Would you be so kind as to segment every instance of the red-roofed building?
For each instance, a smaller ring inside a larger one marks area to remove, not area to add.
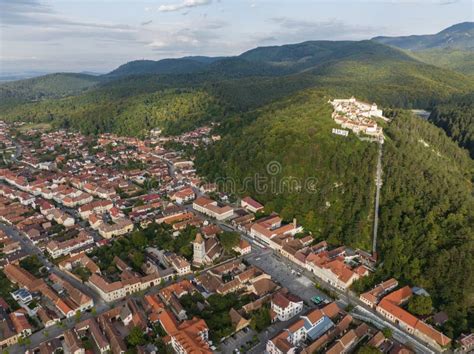
[[[360,295],[360,300],[366,304],[371,307],[375,307],[379,300],[381,296],[392,290],[398,286],[398,280],[392,278],[378,285],[373,289],[367,292]]]
[[[193,202],[193,209],[214,218],[218,220],[223,220],[228,218],[232,216],[234,212],[233,208],[229,206],[219,206],[217,202],[207,197],[202,196],[198,198]]]
[[[392,322],[396,324],[409,333],[429,343],[440,350],[444,350],[448,346],[451,341],[451,339],[408,312],[399,306],[408,300],[413,295],[411,290],[407,285],[405,287],[391,293],[384,297],[376,307],[376,311]]]
[[[196,196],[192,188],[188,187],[180,190],[172,194],[170,197],[171,200],[176,201],[176,203],[181,204],[194,200]]]
[[[244,197],[241,201],[241,206],[251,212],[256,213],[263,210],[264,208],[264,206],[256,201],[250,197]]]
[[[243,255],[249,254],[251,251],[251,244],[247,241],[245,239],[241,239],[238,245],[233,248],[233,250]]]
[[[159,317],[160,324],[168,335],[167,342],[172,346],[176,353],[185,354],[208,354],[212,353],[208,341],[209,341],[208,334],[208,328],[204,320],[194,317],[193,319],[178,323],[173,314],[169,310],[164,310]]]
[[[352,269],[345,263],[342,257],[338,257],[333,259],[330,259],[327,252],[323,252],[316,254],[312,254],[306,258],[306,267],[324,281],[342,290],[345,290],[351,286],[354,281],[368,274],[368,271],[363,267],[366,271]]]

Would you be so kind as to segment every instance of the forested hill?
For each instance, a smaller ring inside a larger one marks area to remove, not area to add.
[[[140,60],[129,62],[112,71],[104,76],[108,78],[128,76],[132,75],[155,74],[172,74],[191,73],[203,70],[209,64],[200,60],[187,59],[183,58],[181,59],[165,59],[157,61],[147,60]]]
[[[452,337],[458,336],[462,332],[470,332],[474,326],[474,246],[474,202],[472,185],[473,175],[473,163],[466,151],[461,149],[445,135],[443,131],[429,123],[406,113],[400,113],[385,130],[387,138],[384,148],[383,168],[384,178],[381,195],[380,238],[380,249],[383,265],[380,271],[381,278],[390,275],[410,284],[416,284],[426,288],[431,295],[437,308],[446,310],[451,320],[446,324],[443,332]]]
[[[417,59],[426,63],[460,72],[469,75],[474,75],[474,22],[465,22],[450,27],[436,34],[430,35],[420,35],[396,37],[377,37],[373,38],[374,41],[385,44],[405,50],[408,54]]]
[[[318,241],[324,239],[335,245],[343,244],[370,249],[372,226],[375,164],[378,145],[358,140],[352,133],[347,139],[330,133],[336,125],[331,118],[330,95],[318,90],[307,90],[277,103],[273,103],[256,111],[235,116],[220,127],[223,139],[213,147],[198,155],[196,163],[199,172],[218,182],[227,190],[234,188],[242,195],[249,193],[265,203],[267,211],[276,210],[289,221],[295,216]],[[403,283],[425,287],[433,297],[437,308],[445,309],[453,320],[445,326],[448,334],[474,327],[467,319],[473,319],[474,274],[470,271],[474,266],[474,202],[472,194],[473,163],[466,152],[458,147],[438,128],[406,112],[396,110],[392,112],[395,117],[385,128],[387,138],[384,147],[379,249],[382,268],[361,287],[368,287],[389,276],[395,276]],[[288,188],[289,180],[302,188]],[[267,182],[266,190],[254,176]],[[276,172],[267,166],[277,166]]]
[[[268,47],[261,47],[250,50],[234,57],[189,57],[174,59],[165,59],[157,61],[147,60],[138,60],[124,64],[103,77],[108,78],[147,74],[173,74],[216,73],[223,77],[268,76],[294,74],[313,67],[350,57],[354,59],[382,59],[390,57],[397,60],[416,61],[401,51],[372,41],[362,41],[358,42],[350,41],[308,41],[302,43]]]
[[[98,76],[79,74],[68,74],[58,73],[20,81],[0,84],[0,108],[23,102],[62,97],[80,94],[84,90],[98,83],[106,84],[118,80],[135,76],[152,75],[158,80],[164,79],[165,83],[172,82],[174,77],[180,84],[187,80],[192,83],[199,82],[211,82],[252,77],[279,77],[304,73],[327,74],[327,70],[342,62],[351,62],[355,65],[367,63],[373,64],[378,61],[387,68],[392,64],[387,61],[402,63],[408,67],[420,66],[420,61],[467,74],[473,74],[472,60],[474,51],[474,23],[462,23],[446,29],[435,35],[400,37],[377,37],[370,41],[309,41],[295,44],[255,48],[234,57],[206,57],[200,56],[158,60],[138,60],[126,63],[107,74]],[[460,87],[463,80],[448,73],[439,73],[433,68],[434,82],[449,78],[461,81]],[[417,51],[408,54],[394,47]],[[370,74],[370,68],[363,68],[361,74]],[[430,71],[425,66],[422,78]],[[409,69],[415,71],[419,69]]]
[[[10,104],[20,104],[24,102],[40,100],[48,98],[57,98],[77,94],[90,87],[96,84],[100,81],[99,77],[85,74],[67,73],[59,73],[55,74],[51,74],[34,78],[0,84],[0,98],[3,106]]]
[[[85,89],[91,89],[92,95],[107,96],[128,96],[154,92],[161,89],[176,88],[187,88],[199,86],[218,87],[232,86],[237,90],[251,82],[257,88],[270,82],[283,86],[290,86],[285,91],[295,92],[300,89],[310,87],[332,87],[346,80],[352,88],[356,85],[371,94],[383,93],[372,99],[378,99],[379,103],[405,107],[412,106],[420,108],[432,105],[432,103],[451,94],[472,89],[474,80],[458,74],[427,65],[400,50],[372,41],[310,41],[297,44],[256,48],[235,57],[220,58],[202,57],[189,57],[178,59],[166,59],[158,61],[140,60],[127,63],[108,74],[99,77],[81,74],[56,74],[0,85],[0,113],[5,113],[4,108],[14,108],[15,104],[68,96],[87,96],[89,92],[82,94]],[[260,96],[272,96],[265,92],[256,94],[254,100],[258,101]],[[383,86],[382,92],[371,88],[374,83],[378,86]]]
[[[448,100],[437,104],[429,117],[429,121],[446,131],[447,135],[449,136],[461,146],[469,151],[472,158],[474,158],[474,93],[472,92],[465,95],[455,95]]]
[[[474,50],[474,22],[465,22],[454,25],[443,30],[436,34],[428,35],[418,35],[395,37],[385,37],[381,36],[373,38],[373,40],[381,43],[390,45],[404,49],[415,50],[413,51],[440,48],[447,48],[465,50]]]
[[[337,127],[331,117],[332,108],[327,102],[330,96],[323,92],[310,90],[300,93],[251,113],[235,116],[222,124],[219,132],[226,138],[196,158],[199,171],[213,180],[220,177],[228,177],[235,181],[237,190],[248,186],[249,190],[242,192],[251,194],[264,203],[269,211],[275,210],[288,220],[296,217],[318,239],[326,239],[334,244],[343,243],[355,245],[366,249],[370,248],[372,198],[374,187],[373,171],[375,167],[377,144],[369,144],[361,141],[352,134],[348,139],[333,135],[330,130]],[[305,181],[314,182],[315,191],[285,189],[284,180],[290,177],[295,178],[304,190]],[[282,191],[271,188],[260,190],[254,179],[249,185],[246,178],[257,175],[281,187]],[[266,169],[269,164],[281,165],[281,173],[273,175]]]

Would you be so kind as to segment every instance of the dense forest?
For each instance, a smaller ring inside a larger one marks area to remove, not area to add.
[[[394,276],[405,282],[425,287],[430,293],[436,307],[446,310],[450,316],[450,320],[445,329],[448,335],[457,334],[461,331],[468,331],[474,328],[474,229],[474,200],[472,192],[473,163],[466,152],[458,147],[439,129],[420,119],[401,112],[386,129],[387,140],[384,147],[384,183],[381,194],[380,245],[382,263],[381,274]]]
[[[168,134],[177,134],[216,119],[222,116],[222,109],[213,97],[203,91],[188,89],[171,89],[124,97],[109,94],[95,95],[91,92],[81,96],[67,98],[60,100],[47,100],[36,103],[17,106],[12,114],[27,121],[52,123],[55,128],[73,128],[81,131],[86,134],[97,134],[103,132],[113,132],[126,135],[141,136],[151,129],[159,126]]]
[[[446,49],[469,50],[474,50],[474,43],[472,39],[474,32],[474,22],[463,22],[451,26],[435,34],[402,36],[396,37],[389,37],[379,36],[372,39],[375,41],[396,47],[415,51],[431,49]]]
[[[469,51],[456,49],[431,49],[409,53],[416,58],[426,63],[440,67],[460,72],[464,74],[474,76],[474,50]]]
[[[470,152],[472,158],[474,158],[474,92],[464,95],[456,95],[447,100],[436,105],[429,118],[431,122],[440,127],[455,141],[462,147],[466,149]]]
[[[474,42],[473,38],[474,34],[474,22],[467,22],[457,24],[443,30],[436,34],[426,35],[416,35],[397,37],[376,37],[372,40],[386,44],[405,50],[407,54],[423,62],[440,67],[460,72],[467,75],[474,75]]]
[[[5,107],[0,112],[0,119],[40,122],[49,122],[58,127],[72,127],[81,129],[85,133],[113,132],[140,135],[144,131],[157,126],[162,128],[168,133],[177,133],[209,121],[226,118],[234,113],[252,110],[307,88],[320,88],[331,94],[349,96],[356,92],[359,98],[374,101],[383,106],[414,108],[427,108],[442,100],[446,100],[450,95],[474,90],[474,82],[461,75],[414,61],[389,58],[382,59],[378,56],[373,59],[356,60],[351,58],[322,65],[308,72],[282,76],[259,76],[228,79],[217,73],[135,76],[103,83],[79,95],[58,99],[50,99]]]

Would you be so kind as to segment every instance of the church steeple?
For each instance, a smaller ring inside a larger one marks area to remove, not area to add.
[[[197,233],[195,239],[193,243],[193,262],[196,264],[201,264],[204,262],[205,254],[205,243],[203,238],[201,234]]]

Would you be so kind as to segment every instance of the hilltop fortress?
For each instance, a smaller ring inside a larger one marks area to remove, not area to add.
[[[378,141],[383,143],[384,138],[382,129],[373,118],[379,118],[384,120],[388,120],[383,114],[382,110],[379,109],[375,103],[371,104],[359,101],[352,97],[348,99],[335,99],[329,102],[334,108],[334,112],[332,113],[332,117],[337,124],[341,125],[342,128],[346,128],[351,130],[358,135],[361,133],[371,136],[376,137]]]

